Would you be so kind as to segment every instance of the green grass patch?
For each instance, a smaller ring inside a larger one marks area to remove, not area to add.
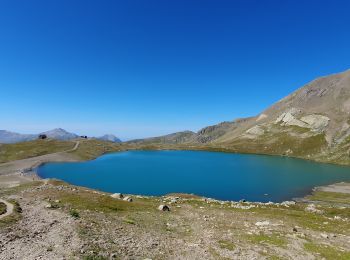
[[[258,235],[253,234],[255,235],[250,235],[247,237],[248,241],[254,244],[267,244],[279,247],[285,247],[287,244],[286,240],[279,235],[277,234],[268,234],[270,235],[262,234],[256,234]]]
[[[56,197],[61,200],[61,204],[75,209],[95,211],[107,213],[111,213],[127,211],[139,211],[152,209],[151,208],[148,202],[140,201],[127,202],[122,200],[114,199],[107,195],[103,195],[95,194],[92,192],[81,192],[77,193],[65,192],[60,192],[62,193],[57,193]]]
[[[50,184],[62,187],[63,185],[62,191],[55,188],[35,192],[32,196],[39,196],[44,199],[50,198],[52,200],[60,200],[59,206],[66,210],[74,209],[79,211],[80,215],[83,215],[85,211],[99,212],[104,213],[120,213],[145,212],[143,211],[152,212],[158,212],[157,208],[159,202],[157,199],[141,198],[137,198],[133,197],[133,202],[129,202],[122,200],[113,198],[106,194],[92,190],[86,190],[86,189],[77,187],[73,189],[73,187],[61,181],[49,181]]]
[[[106,260],[109,258],[103,257],[105,256],[93,255],[85,255],[87,256],[83,256],[83,260]]]
[[[340,250],[332,246],[324,245],[317,244],[310,242],[304,244],[304,246],[305,250],[317,255],[323,258],[331,260],[337,259],[340,260],[349,260],[350,258],[350,252],[340,251]]]
[[[214,258],[215,259],[224,260],[228,260],[231,258],[224,257],[219,254],[213,247],[209,247],[208,251]]]
[[[315,201],[319,201],[331,203],[339,203],[350,204],[350,194],[343,193],[329,192],[319,191],[315,191],[317,192],[313,192],[313,194],[306,197],[308,200]]]
[[[288,223],[292,226],[299,226],[305,229],[311,229],[317,231],[342,234],[349,234],[350,230],[350,223],[338,220],[331,220],[327,219],[328,217],[332,218],[336,215],[342,216],[347,215],[350,209],[340,209],[324,207],[318,207],[326,212],[322,215],[308,212],[305,211],[305,205],[299,203],[295,205],[288,208],[277,208],[273,207],[259,208],[253,208],[247,211],[258,215],[262,218],[264,218],[278,221],[281,220],[286,223]],[[322,224],[325,222],[329,222],[329,224]]]
[[[218,243],[220,248],[225,249],[232,251],[235,250],[236,246],[230,241],[226,240],[219,240]]]
[[[275,255],[270,255],[272,256],[268,256],[267,259],[270,260],[280,260],[285,259]]]
[[[71,209],[69,212],[69,213],[72,217],[76,219],[80,218],[80,215],[78,211],[74,209]]]
[[[1,202],[0,203],[0,215],[7,213],[6,212],[6,208],[7,210],[6,204],[5,204]]]
[[[14,205],[14,212],[18,213],[22,213],[22,208],[21,208],[19,203],[17,201],[13,200],[10,200],[8,201]]]
[[[21,213],[22,213],[22,209],[17,201],[13,200],[10,200],[8,201],[14,205],[14,209],[12,214],[1,219],[0,220],[0,228],[1,228],[12,225],[13,224],[20,220],[22,216]]]
[[[124,218],[123,221],[124,222],[128,224],[136,225],[134,224],[136,224],[134,219],[130,218],[126,217],[128,218]]]
[[[4,196],[5,195],[17,194],[18,193],[22,191],[27,189],[36,187],[43,184],[42,183],[41,181],[34,181],[32,182],[24,183],[18,186],[9,188],[0,189],[0,195]]]
[[[320,134],[302,138],[297,135],[304,133],[304,130],[296,127],[284,127],[275,125],[272,130],[254,140],[243,138],[238,138],[228,143],[221,143],[225,147],[231,147],[231,149],[237,152],[244,153],[279,155],[285,154],[288,150],[290,151],[288,155],[296,157],[308,158],[313,155],[318,154],[324,149],[327,148],[327,143],[324,134]]]

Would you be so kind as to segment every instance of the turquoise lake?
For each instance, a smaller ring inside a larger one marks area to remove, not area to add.
[[[146,195],[164,195],[168,193],[190,193],[223,200],[236,200],[245,199],[249,201],[258,201],[265,202],[269,201],[278,202],[304,196],[311,191],[313,187],[342,181],[350,181],[350,168],[283,157],[196,151],[127,151],[104,155],[92,161],[68,163],[48,163],[38,167],[38,175],[43,178],[57,178],[72,184],[97,189],[102,191]]]

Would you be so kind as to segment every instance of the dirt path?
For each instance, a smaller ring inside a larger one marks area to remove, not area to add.
[[[0,202],[4,203],[7,207],[6,213],[1,215],[0,214],[0,219],[1,219],[12,214],[13,212],[14,207],[13,204],[10,203],[2,199],[0,199]]]
[[[75,146],[71,149],[64,152],[72,152],[78,149],[79,145],[80,145],[80,141],[76,141],[76,142]]]
[[[35,178],[35,168],[44,163],[49,162],[75,161],[79,159],[70,153],[78,149],[81,141],[76,141],[73,148],[65,151],[54,153],[44,155],[25,159],[13,161],[1,164],[0,165],[0,188],[11,187],[17,186],[20,184],[25,183],[31,181]]]
[[[58,210],[52,210],[45,208],[46,202],[23,198],[21,201],[21,206],[23,209],[22,218],[15,224],[15,228],[11,226],[0,228],[0,259],[21,259],[25,260],[42,259],[79,259],[74,256],[74,252],[79,252],[81,246],[81,242],[76,231],[77,229],[78,221],[68,215]]]

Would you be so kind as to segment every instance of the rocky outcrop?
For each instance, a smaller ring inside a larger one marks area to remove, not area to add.
[[[123,199],[124,197],[125,196],[121,193],[115,193],[109,196],[113,197],[111,198],[119,199]]]
[[[276,124],[280,124],[282,126],[296,126],[310,129],[315,132],[323,132],[326,128],[327,127],[330,120],[328,117],[321,115],[313,114],[304,116],[299,119],[296,118],[291,111],[290,111],[283,113],[277,118],[275,122]]]
[[[266,132],[265,131],[260,125],[257,125],[247,130],[243,136],[247,138],[251,138],[252,139],[262,135]]]
[[[133,202],[133,199],[129,196],[127,196],[123,198],[123,200],[129,202]]]
[[[294,126],[303,127],[307,128],[308,127],[306,123],[299,120],[294,117],[291,113],[287,112],[287,113],[280,114],[282,115],[276,119],[275,123],[277,123],[283,126]]]
[[[312,114],[314,115],[309,115],[305,116],[300,119],[301,121],[307,124],[308,128],[316,132],[323,132],[326,128],[327,127],[330,120],[328,117],[322,115]]]
[[[170,207],[166,205],[160,205],[158,208],[158,210],[163,211],[170,211]]]

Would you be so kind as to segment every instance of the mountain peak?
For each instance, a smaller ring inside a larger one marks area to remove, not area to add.
[[[63,132],[67,133],[69,132],[62,128],[55,128],[46,132]]]
[[[119,138],[112,134],[106,134],[102,136],[97,138],[97,139],[107,141],[119,143],[122,141]]]
[[[56,128],[45,132],[39,133],[45,135],[49,138],[61,140],[69,140],[73,139],[78,138],[78,135],[73,133],[71,133],[61,128]]]

